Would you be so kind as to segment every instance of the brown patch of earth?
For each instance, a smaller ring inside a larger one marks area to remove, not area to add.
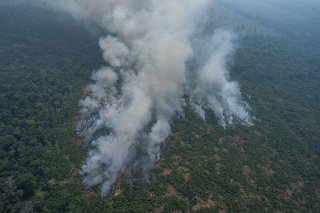
[[[213,201],[210,199],[209,199],[206,201],[204,201],[198,197],[196,197],[197,201],[197,204],[194,206],[192,208],[193,211],[197,211],[201,209],[206,209],[214,207],[218,205],[218,203],[219,202]]]
[[[180,171],[183,173],[183,176],[185,180],[189,180],[190,178],[191,173],[189,169],[185,167],[181,166],[179,166],[178,169]]]
[[[164,212],[164,206],[161,206],[153,210],[153,213],[160,213]]]
[[[218,154],[214,154],[213,158],[214,156],[214,159],[219,160],[221,160],[221,156]]]
[[[163,175],[167,175],[171,174],[172,170],[168,168],[164,168],[166,169],[163,169],[162,173]]]
[[[220,163],[216,163],[215,168],[218,172],[222,167],[223,165]]]
[[[247,166],[243,166],[242,168],[242,172],[244,176],[248,177],[250,172],[251,172],[251,168],[250,167],[246,165]]]

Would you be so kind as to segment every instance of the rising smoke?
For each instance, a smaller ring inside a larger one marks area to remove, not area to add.
[[[201,19],[205,16],[204,12],[209,2],[208,0],[142,0],[138,1],[126,0],[55,0],[51,4],[72,14],[73,17],[84,22],[88,25],[94,23],[106,30],[107,36],[100,39],[99,44],[103,53],[103,57],[109,65],[93,72],[92,79],[96,82],[88,87],[90,93],[85,99],[80,101],[81,111],[83,117],[78,126],[79,133],[91,146],[86,162],[82,166],[81,172],[84,176],[83,184],[88,187],[100,184],[102,196],[108,196],[120,173],[135,178],[138,170],[146,180],[151,167],[159,160],[162,146],[165,140],[171,134],[171,126],[173,118],[181,114],[184,103],[189,102],[198,114],[205,120],[205,110],[212,110],[219,119],[221,125],[226,127],[235,123],[246,125],[252,125],[252,120],[249,115],[247,103],[241,100],[239,87],[236,82],[228,80],[227,63],[233,52],[235,35],[226,31],[219,30],[215,32],[206,45],[202,45],[206,56],[206,61],[202,63],[197,63],[196,69],[188,70],[186,65],[189,60],[200,61],[201,48],[195,46],[192,41]]]

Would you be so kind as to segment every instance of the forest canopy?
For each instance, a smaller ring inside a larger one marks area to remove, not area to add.
[[[87,29],[66,14],[27,4],[5,4],[0,0],[0,188],[0,212],[204,212],[269,212],[282,211],[289,212],[320,211],[319,199],[320,185],[320,144],[320,72],[320,34],[318,13],[320,4],[309,2],[297,12],[295,5],[286,9],[302,18],[295,18],[285,21],[269,18],[256,18],[229,1],[219,6],[221,10],[242,15],[241,25],[222,18],[210,25],[213,29],[224,25],[234,29],[239,36],[239,46],[230,72],[231,78],[238,81],[244,98],[249,104],[256,119],[252,127],[238,126],[224,128],[218,124],[218,118],[208,111],[205,123],[187,104],[184,117],[172,123],[172,135],[165,141],[164,154],[153,169],[153,181],[147,184],[122,175],[117,180],[110,197],[101,199],[98,187],[84,188],[79,170],[86,157],[88,147],[76,133],[76,125],[79,120],[79,101],[87,95],[86,86],[91,83],[91,72],[105,65],[97,42],[102,33],[98,30],[94,32]]]

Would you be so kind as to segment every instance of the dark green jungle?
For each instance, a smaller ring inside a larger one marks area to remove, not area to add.
[[[160,161],[154,168],[154,182],[147,186],[139,182],[132,183],[124,177],[119,178],[115,191],[109,198],[101,198],[97,188],[86,190],[81,183],[82,179],[79,170],[81,163],[85,160],[87,151],[85,146],[77,135],[75,130],[79,115],[78,101],[86,95],[85,87],[90,83],[91,72],[104,64],[98,44],[98,35],[89,32],[71,19],[47,10],[26,5],[0,5],[0,212],[137,212],[314,212],[320,212],[320,20],[311,17],[309,23],[272,23],[274,30],[278,32],[279,36],[267,36],[256,33],[239,37],[239,45],[230,74],[239,83],[243,97],[250,105],[253,114],[256,118],[254,127],[235,126],[225,129],[218,125],[214,114],[209,114],[205,123],[186,106],[184,119],[176,120],[173,126],[173,133],[166,141],[167,146]],[[316,9],[310,8],[310,17]],[[263,24],[264,20],[258,20]]]

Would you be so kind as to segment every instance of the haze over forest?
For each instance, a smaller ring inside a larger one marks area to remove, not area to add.
[[[63,0],[44,1],[0,0],[0,212],[315,212],[320,211],[320,119],[320,0],[239,0],[187,0],[143,1]]]

